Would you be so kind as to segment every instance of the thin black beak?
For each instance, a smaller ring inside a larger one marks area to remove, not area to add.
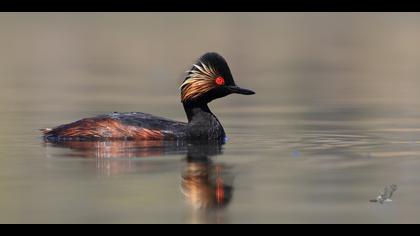
[[[233,93],[241,94],[246,95],[251,95],[255,94],[255,92],[251,90],[238,87],[239,86],[228,86],[229,90]]]

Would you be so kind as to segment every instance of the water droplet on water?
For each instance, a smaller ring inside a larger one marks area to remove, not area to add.
[[[300,156],[300,152],[298,150],[294,150],[292,153],[292,156],[295,157],[299,157]]]

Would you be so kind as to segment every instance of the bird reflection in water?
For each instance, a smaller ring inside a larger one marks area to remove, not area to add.
[[[230,167],[220,163],[214,163],[210,156],[221,155],[222,150],[220,145],[204,145],[196,144],[188,147],[188,151],[186,159],[186,163],[182,177],[181,189],[188,202],[196,209],[212,209],[225,207],[230,201],[232,196],[233,186],[232,187],[233,177],[230,171]]]
[[[173,141],[152,140],[148,141],[71,141],[55,142],[47,141],[44,143],[48,146],[63,148],[68,148],[74,151],[76,151],[69,156],[88,158],[125,158],[148,157],[159,156],[173,154],[181,154],[187,152],[188,143],[184,141]]]
[[[193,223],[226,223],[225,213],[222,209],[226,207],[231,202],[233,194],[233,181],[234,177],[232,173],[232,168],[222,163],[216,162],[214,159],[216,155],[222,154],[222,146],[217,144],[194,144],[189,146],[181,181],[181,190],[187,202],[191,207],[191,211],[186,222]]]
[[[95,142],[68,141],[64,142],[45,142],[47,146],[71,149],[72,153],[65,155],[70,156],[86,158],[96,158],[96,168],[100,176],[108,176],[141,170],[146,163],[137,161],[133,162],[133,158],[148,157],[152,157],[176,154],[182,154],[187,156],[183,159],[185,164],[181,175],[181,191],[189,205],[198,212],[204,212],[200,210],[212,210],[224,208],[230,203],[233,193],[233,175],[230,167],[222,163],[214,162],[213,158],[218,155],[222,155],[222,147],[225,142],[210,142],[162,141],[109,141]]]
[[[71,141],[57,142],[47,141],[43,144],[47,147],[51,147],[70,150],[70,152],[66,151],[60,151],[58,155],[51,155],[56,157],[59,156],[77,158],[94,159],[96,162],[96,169],[98,177],[104,177],[120,175],[120,174],[150,171],[162,169],[162,166],[157,166],[152,163],[139,161],[142,158],[150,158],[175,154],[183,154],[187,153],[188,145],[186,142],[172,141],[165,141],[158,140],[154,141]],[[55,149],[51,149],[52,153]]]

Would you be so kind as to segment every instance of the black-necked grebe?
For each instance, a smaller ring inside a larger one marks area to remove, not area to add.
[[[198,60],[188,72],[186,77],[180,88],[181,90],[181,99],[188,119],[188,123],[175,121],[143,113],[136,112],[130,113],[112,113],[91,118],[84,119],[68,124],[62,125],[52,129],[43,129],[44,139],[51,141],[79,141],[102,140],[175,140],[179,139],[190,140],[218,140],[225,139],[225,131],[217,118],[210,110],[207,104],[213,100],[234,93],[248,95],[255,94],[251,90],[240,88],[235,83],[228,65],[223,57],[216,53],[207,53],[198,59]]]

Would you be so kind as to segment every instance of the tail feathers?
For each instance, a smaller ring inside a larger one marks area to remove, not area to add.
[[[45,129],[40,129],[40,130],[43,134],[47,134],[53,130],[54,129],[48,128],[43,128]]]

